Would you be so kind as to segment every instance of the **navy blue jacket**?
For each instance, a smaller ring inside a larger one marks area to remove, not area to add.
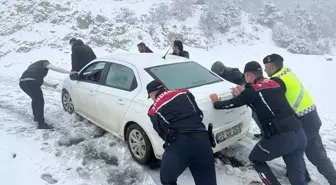
[[[300,121],[295,117],[295,113],[289,104],[281,87],[281,81],[275,81],[270,79],[262,78],[257,78],[253,84],[247,84],[244,91],[238,96],[228,100],[221,101],[214,103],[214,109],[230,109],[238,107],[245,105],[249,105],[255,111],[265,133],[269,129],[271,124],[275,124],[274,121],[277,120],[277,124],[280,120],[281,124],[279,125],[274,125],[280,130],[285,130],[286,128],[279,128],[283,126],[288,127],[288,125],[283,122],[288,122],[293,128],[300,127]],[[288,128],[290,130],[292,128]]]
[[[168,134],[168,128],[172,129],[178,133],[183,133],[201,131],[206,131],[205,125],[202,123],[203,117],[203,112],[201,111],[196,103],[194,96],[186,89],[182,89],[183,90],[162,91],[158,93],[156,99],[153,104],[148,111],[148,116],[149,116],[154,128],[161,138],[166,141],[166,137]]]

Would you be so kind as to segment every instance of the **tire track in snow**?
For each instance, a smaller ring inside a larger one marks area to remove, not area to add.
[[[33,123],[30,105],[30,99],[19,87],[18,83],[12,79],[7,77],[2,77],[2,82],[0,85],[0,97],[0,112],[7,116],[2,117],[9,122],[20,122],[23,124],[15,125],[8,125],[0,124],[1,128],[5,128],[5,134],[13,134],[19,138],[31,138],[49,146],[43,146],[41,150],[52,153],[56,156],[55,160],[60,160],[61,162],[72,161],[73,166],[61,165],[57,168],[51,170],[50,174],[62,174],[65,176],[63,181],[69,180],[76,176],[81,179],[86,181],[90,184],[100,184],[129,185],[144,184],[153,185],[155,184],[151,178],[146,172],[144,173],[143,168],[132,160],[125,144],[117,138],[109,134],[104,134],[100,128],[86,121],[82,122],[76,121],[74,117],[64,112],[60,101],[60,90],[43,89],[45,101],[45,112],[46,122],[54,126],[56,131],[40,131],[36,129],[36,124]]]

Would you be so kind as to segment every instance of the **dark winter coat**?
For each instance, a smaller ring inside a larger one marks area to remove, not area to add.
[[[25,70],[20,78],[20,80],[30,79],[34,79],[40,86],[43,84],[44,79],[48,73],[49,69],[46,67],[50,64],[48,60],[42,60],[35,62],[30,65],[29,66],[26,70]]]
[[[140,52],[141,53],[153,53],[152,49],[151,51],[147,46],[145,46],[145,50]]]
[[[232,83],[239,85],[244,85],[246,83],[244,75],[238,68],[225,67],[223,74],[221,75],[220,76],[226,80]]]
[[[149,116],[154,128],[161,138],[166,141],[167,136],[169,127],[178,133],[184,133],[200,131],[206,131],[205,126],[202,121],[203,117],[203,112],[199,108],[192,93],[185,89],[180,90],[164,91],[159,92],[153,105],[149,108],[148,115]]]
[[[237,85],[243,85],[246,83],[245,80],[243,73],[237,68],[226,67],[222,62],[218,61],[217,61],[212,65],[211,70],[212,71],[223,78],[224,79],[228,81]]]
[[[255,111],[260,122],[264,133],[269,133],[265,136],[273,135],[279,132],[283,132],[299,128],[301,128],[301,122],[296,118],[295,113],[289,104],[282,89],[281,88],[280,81],[278,82],[264,78],[257,78],[253,84],[246,84],[245,89],[240,95],[232,99],[221,101],[214,103],[214,109],[230,109],[243,106],[244,105],[248,105]]]
[[[184,51],[179,52],[179,54],[173,52],[172,55],[175,55],[187,58],[189,59],[189,53],[187,51],[183,50]]]
[[[72,48],[71,61],[72,59],[72,70],[70,71],[79,71],[86,65],[93,60],[97,58],[95,54],[91,48],[87,45],[84,44],[82,40],[76,40],[73,45]]]

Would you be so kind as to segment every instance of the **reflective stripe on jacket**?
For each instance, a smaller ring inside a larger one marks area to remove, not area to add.
[[[299,118],[317,109],[309,93],[304,87],[297,76],[289,68],[285,67],[284,66],[281,70],[271,76],[280,78],[285,84],[286,86],[286,91],[285,95],[289,103]]]

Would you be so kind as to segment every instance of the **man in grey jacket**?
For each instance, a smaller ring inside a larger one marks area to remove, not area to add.
[[[243,73],[237,68],[226,67],[222,62],[218,61],[217,61],[212,65],[211,70],[218,75],[228,81],[237,85],[245,85],[246,83]],[[260,129],[261,133],[259,134],[255,134],[253,135],[257,138],[261,138],[263,135],[260,122],[259,121],[255,112],[256,111],[252,111],[252,117],[257,124]]]

